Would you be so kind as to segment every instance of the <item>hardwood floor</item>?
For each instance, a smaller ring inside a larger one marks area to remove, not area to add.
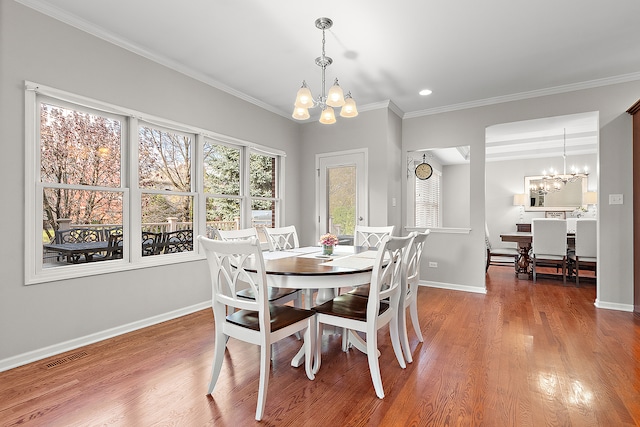
[[[263,425],[279,426],[629,426],[640,425],[640,321],[633,314],[594,308],[595,286],[581,280],[581,289],[556,280],[540,279],[535,286],[529,281],[516,279],[510,267],[490,267],[487,295],[421,287],[419,291],[420,321],[425,340],[421,345],[409,330],[415,361],[404,370],[397,366],[386,328],[380,332],[381,372],[386,396],[382,401],[375,396],[365,355],[355,350],[341,352],[339,336],[324,336],[322,368],[313,382],[307,379],[302,368],[293,368],[288,364],[301,343],[292,337],[276,345]],[[205,396],[213,353],[213,317],[210,309],[95,344],[0,374],[0,425],[74,426],[97,425],[138,426],[168,425],[179,426],[253,426],[258,385],[258,347],[230,340],[226,361],[213,397]]]

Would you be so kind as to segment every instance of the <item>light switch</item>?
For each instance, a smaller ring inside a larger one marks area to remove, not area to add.
[[[609,194],[609,204],[612,205],[619,204],[619,205],[623,204],[623,194]]]
[[[396,197],[392,198],[392,207],[396,207],[396,198],[394,198]]]

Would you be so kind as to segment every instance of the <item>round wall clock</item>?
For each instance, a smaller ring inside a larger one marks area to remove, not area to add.
[[[418,164],[415,169],[415,174],[417,178],[421,180],[425,180],[431,177],[433,173],[433,170],[430,164],[426,163],[426,155],[423,155],[423,158],[422,163]]]

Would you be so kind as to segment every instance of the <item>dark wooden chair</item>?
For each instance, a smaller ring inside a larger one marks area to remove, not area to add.
[[[193,230],[179,230],[177,231],[163,233],[162,248],[162,253],[166,254],[171,253],[185,252],[193,250]]]
[[[509,247],[494,248],[491,244],[488,227],[486,223],[485,224],[486,265],[485,268],[485,272],[488,272],[489,265],[504,266],[512,266],[516,269],[520,254],[517,248]]]

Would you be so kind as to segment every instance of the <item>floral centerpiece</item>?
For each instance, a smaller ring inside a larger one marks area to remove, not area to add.
[[[320,243],[323,247],[323,255],[332,255],[334,246],[338,244],[338,239],[336,235],[329,233],[325,234],[320,237]]]

